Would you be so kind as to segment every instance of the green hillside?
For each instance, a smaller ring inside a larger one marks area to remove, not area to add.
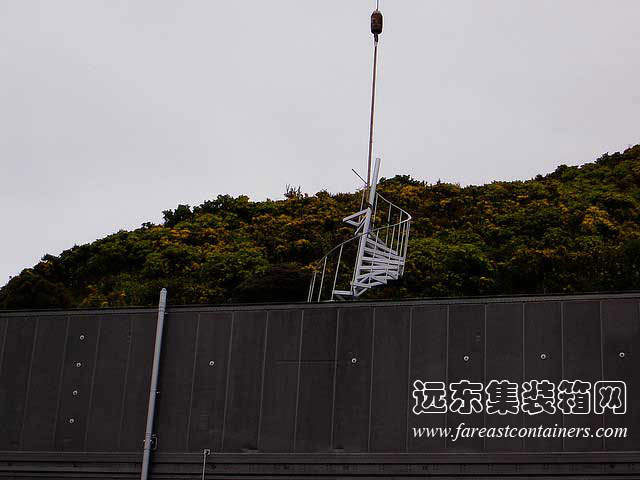
[[[380,193],[412,213],[414,220],[405,277],[385,288],[370,291],[368,297],[409,297],[586,292],[640,289],[640,144],[621,153],[606,156],[580,167],[559,166],[555,172],[526,181],[496,182],[481,186],[462,187],[446,183],[428,184],[403,175],[381,181]],[[58,256],[46,255],[39,264],[22,272],[0,290],[0,309],[51,307],[96,307],[155,304],[160,287],[167,286],[172,304],[284,301],[300,301],[306,299],[310,264],[337,243],[350,237],[353,229],[341,223],[341,218],[359,209],[360,193],[335,193],[319,192],[311,197],[291,188],[285,200],[252,202],[245,196],[234,198],[223,194],[194,208],[184,205],[165,212],[163,225],[146,224],[133,231],[121,231],[87,245],[75,246]]]

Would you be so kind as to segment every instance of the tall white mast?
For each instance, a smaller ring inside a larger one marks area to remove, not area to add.
[[[355,236],[335,247],[320,260],[316,266],[309,289],[308,301],[313,301],[355,299],[371,288],[399,278],[403,275],[408,243],[411,217],[409,213],[385,199],[376,191],[379,175],[380,159],[376,158],[372,166],[377,64],[378,38],[382,32],[383,18],[377,5],[371,16],[371,31],[374,36],[374,48],[368,155],[366,184],[363,193],[363,203],[361,210],[343,219],[344,222],[355,227]],[[346,279],[346,275],[339,276],[341,266],[349,264],[350,279]],[[352,255],[350,264],[346,257]]]

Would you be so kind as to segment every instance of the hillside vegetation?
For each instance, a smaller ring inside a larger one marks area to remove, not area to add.
[[[384,196],[414,214],[406,275],[402,280],[368,293],[368,297],[419,297],[508,294],[559,293],[640,289],[640,144],[621,153],[611,154],[579,167],[560,166],[553,173],[526,181],[496,182],[487,185],[462,187],[447,183],[428,184],[403,175],[381,181],[380,190]],[[352,235],[352,228],[341,223],[341,219],[359,208],[360,192],[351,193],[303,195],[299,189],[289,189],[285,200],[253,202],[246,197],[222,195],[193,208],[180,204],[175,210],[165,211],[163,225],[145,224],[133,231],[121,231],[89,244],[74,247],[57,256],[46,255],[42,261],[13,278],[0,291],[0,308],[95,307],[155,304],[160,287],[167,286],[172,304],[284,301],[300,301],[306,299],[310,264],[333,246]]]

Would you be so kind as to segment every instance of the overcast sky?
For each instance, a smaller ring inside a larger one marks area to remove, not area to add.
[[[161,222],[161,212],[180,203],[197,204],[221,194],[247,194],[253,199],[282,198],[286,184],[300,185],[305,192],[353,190],[359,185],[350,168],[364,172],[366,163],[372,46],[368,23],[374,0],[136,1],[65,1],[0,0],[0,285],[42,257],[148,221]],[[375,153],[382,158],[382,175],[409,174],[418,179],[480,184],[496,180],[525,179],[553,171],[558,164],[577,165],[640,142],[640,0],[605,0],[382,0],[385,28],[380,40],[378,105]]]

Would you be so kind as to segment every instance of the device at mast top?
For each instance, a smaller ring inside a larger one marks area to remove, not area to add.
[[[377,9],[372,12],[371,18],[371,31],[377,41],[378,35],[382,33],[383,25],[383,17],[381,12]]]

